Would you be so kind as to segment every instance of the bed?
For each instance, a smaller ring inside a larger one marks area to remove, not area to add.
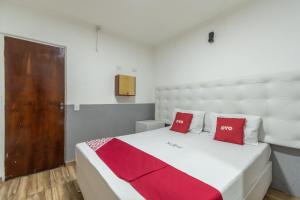
[[[204,181],[219,190],[225,200],[262,200],[272,180],[272,164],[270,160],[270,144],[296,148],[300,148],[299,132],[300,128],[300,97],[299,93],[300,83],[300,71],[295,72],[283,73],[251,78],[244,78],[237,80],[222,80],[183,85],[158,87],[155,92],[155,119],[169,124],[173,121],[172,115],[175,108],[179,108],[191,110],[199,110],[209,112],[242,114],[262,116],[262,121],[258,145],[245,145],[241,146],[213,140],[212,135],[206,132],[184,135],[171,133],[168,128],[124,136],[118,138],[129,144],[166,162],[176,168],[200,180]],[[141,195],[137,192],[127,183],[117,178],[86,143],[81,143],[76,146],[77,173],[79,185],[86,200],[107,199],[143,199]],[[203,130],[206,131],[206,125]]]
[[[271,177],[270,146],[265,143],[260,143],[256,146],[252,145],[237,145],[213,140],[212,135],[205,132],[198,134],[189,133],[185,135],[171,131],[167,128],[163,128],[156,130],[118,137],[119,139],[148,153],[166,162],[176,168],[200,180],[204,180],[209,184],[213,186],[221,192],[224,200],[258,199],[262,199],[266,192],[271,182]],[[89,146],[85,143],[81,143],[76,146],[76,156],[78,181],[84,197],[88,200],[105,199],[144,199],[131,185],[115,176],[113,173]]]

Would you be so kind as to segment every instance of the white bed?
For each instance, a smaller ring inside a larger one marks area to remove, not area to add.
[[[130,135],[118,137],[120,139],[162,160],[176,168],[200,180],[205,182],[219,190],[222,194],[224,200],[239,200],[243,199],[252,200],[258,200],[263,198],[271,182],[271,163],[269,160],[271,151],[269,145],[265,143],[260,143],[256,146],[250,145],[237,145],[213,140],[212,136],[205,132],[198,134],[185,134],[175,133],[166,128]],[[127,199],[134,200],[143,198],[131,185],[115,176],[112,172],[86,143],[81,143],[76,146],[76,152],[77,172],[79,185],[86,200],[109,199]]]
[[[255,115],[262,117],[262,122],[259,135],[259,141],[264,142],[256,146],[245,145],[241,146],[212,140],[212,136],[206,133],[190,135],[172,134],[166,129],[162,129],[154,131],[120,137],[120,139],[140,149],[157,157],[178,169],[213,186],[221,192],[225,200],[237,200],[241,199],[254,200],[262,200],[271,182],[272,176],[272,166],[269,160],[270,154],[270,146],[266,143],[295,148],[300,148],[299,132],[300,128],[299,102],[300,72],[295,70],[294,72],[282,73],[257,77],[229,80],[222,80],[181,85],[159,87],[155,89],[155,119],[167,123],[171,123],[173,119],[172,115],[175,108],[221,113]],[[87,145],[83,143],[76,146],[78,181],[86,200],[107,199],[138,199],[142,198],[130,185],[120,180],[113,174]],[[182,146],[182,148],[171,147],[168,142]]]

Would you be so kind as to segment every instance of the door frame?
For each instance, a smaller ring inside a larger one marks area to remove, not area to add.
[[[65,87],[64,96],[64,106],[65,110],[64,121],[64,157],[65,159],[66,151],[66,115],[67,117],[66,112],[67,105],[66,107],[66,102],[68,102],[67,97],[67,46],[52,43],[46,42],[39,40],[29,38],[1,32],[0,33],[0,180],[4,181],[6,176],[5,175],[5,141],[5,72],[4,51],[5,50],[4,45],[5,45],[4,40],[5,37],[10,37],[15,38],[46,45],[51,46],[62,48],[64,48],[65,52],[64,75],[64,89]]]

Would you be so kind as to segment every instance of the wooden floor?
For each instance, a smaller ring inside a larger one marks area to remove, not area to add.
[[[4,183],[0,183],[0,200],[83,200],[83,199],[76,181],[75,167],[75,163],[70,163],[65,165],[66,166],[43,172],[23,177],[13,179],[8,181]]]
[[[70,163],[62,167],[48,171],[43,172],[31,175],[10,180],[4,183],[0,183],[0,200],[83,200],[80,190],[76,181],[75,167],[75,163]],[[270,189],[264,200],[300,200],[300,198],[295,198],[283,193],[273,189]]]

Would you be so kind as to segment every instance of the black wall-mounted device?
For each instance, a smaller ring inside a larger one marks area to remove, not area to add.
[[[209,43],[213,43],[214,41],[214,36],[215,36],[214,32],[210,32],[209,35],[208,43],[209,41]]]

